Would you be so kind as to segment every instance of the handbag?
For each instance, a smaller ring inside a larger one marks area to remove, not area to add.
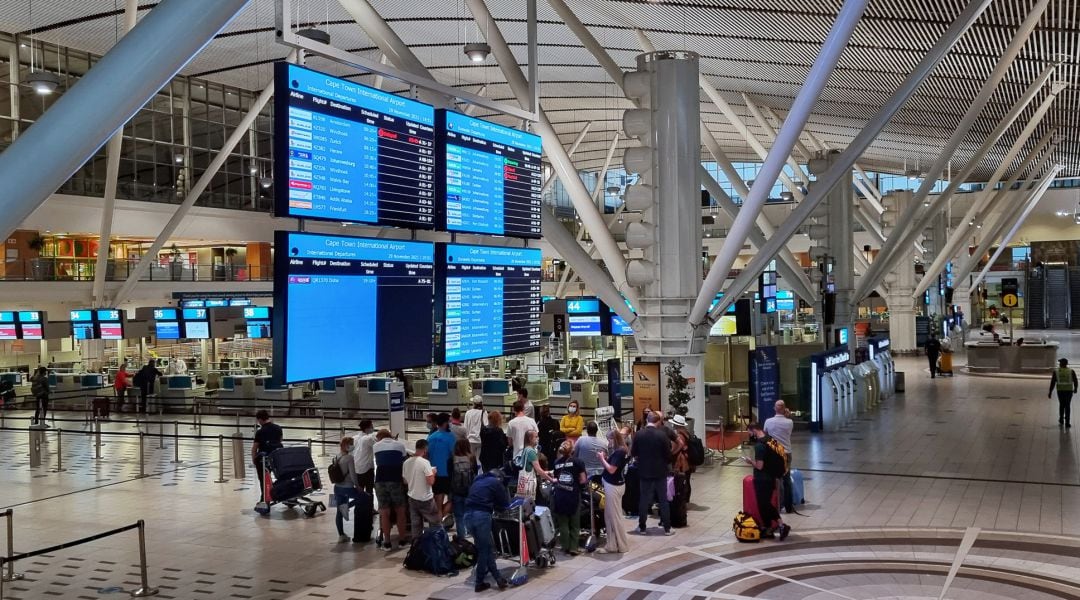
[[[517,483],[516,496],[526,498],[535,498],[537,485],[537,476],[535,472],[522,470],[519,474]]]
[[[673,475],[668,475],[666,482],[667,487],[666,488],[667,500],[670,502],[674,500],[676,495],[675,492],[675,481]]]

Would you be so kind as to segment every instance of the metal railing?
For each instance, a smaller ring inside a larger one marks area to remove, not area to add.
[[[154,264],[140,277],[140,281],[232,282],[262,281],[272,281],[272,267],[268,265],[224,264],[191,264],[184,262],[166,262]],[[38,257],[8,262],[2,279],[10,281],[93,281],[95,277],[96,258]],[[107,263],[106,281],[125,281],[138,263],[138,259],[110,259]]]
[[[4,598],[4,583],[22,578],[20,574],[17,578],[12,568],[15,562],[55,552],[89,543],[133,530],[138,530],[140,581],[140,587],[129,594],[134,597],[147,597],[156,595],[160,592],[149,585],[147,568],[146,549],[145,522],[141,519],[135,523],[71,541],[32,551],[16,554],[12,551],[13,527],[13,511],[9,509],[0,514],[6,518],[8,523],[8,551],[5,556],[0,556],[0,571],[5,571],[9,574],[0,578],[0,600]]]

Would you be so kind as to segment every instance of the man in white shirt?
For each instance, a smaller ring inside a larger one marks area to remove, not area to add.
[[[441,524],[439,511],[434,500],[433,486],[436,478],[436,470],[427,459],[428,442],[424,438],[417,441],[414,455],[405,461],[403,468],[403,478],[408,488],[408,501],[412,524],[412,534],[414,539],[418,537],[423,530],[425,522],[432,526]]]
[[[464,425],[466,433],[473,455],[479,459],[481,441],[480,434],[482,427],[487,426],[488,422],[487,414],[484,410],[482,396],[476,395],[471,398],[472,407],[464,414]]]
[[[794,512],[792,492],[792,483],[790,469],[792,458],[792,449],[791,440],[794,424],[788,415],[789,411],[782,400],[778,400],[774,405],[775,415],[764,422],[763,431],[781,444],[785,451],[787,464],[789,465],[789,471],[784,475],[783,480],[782,496],[785,509],[788,514]]]
[[[359,487],[369,494],[373,494],[374,484],[374,455],[373,448],[376,441],[376,435],[371,420],[366,419],[359,422],[360,432],[353,436],[354,442],[353,456],[359,483]]]
[[[523,451],[525,435],[527,431],[534,431],[538,432],[538,426],[534,419],[525,415],[525,409],[524,402],[519,399],[513,404],[514,418],[510,420],[508,425],[510,437],[513,445],[513,458],[517,459]]]
[[[528,398],[528,392],[526,388],[522,387],[517,390],[517,398],[523,405],[523,414],[531,419],[535,419],[535,411],[534,406]]]

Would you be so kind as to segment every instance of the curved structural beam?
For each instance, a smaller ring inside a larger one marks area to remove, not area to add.
[[[834,25],[794,102],[769,154],[762,166],[753,186],[730,230],[729,234],[705,280],[689,316],[690,325],[696,326],[703,323],[708,313],[711,302],[720,289],[737,256],[738,252],[754,224],[755,217],[761,211],[773,183],[777,179],[821,92],[844,50],[867,5],[867,0],[846,0]]]
[[[572,158],[578,147],[586,136],[594,121],[588,121],[573,142],[567,152],[568,158]],[[552,174],[545,180],[541,189],[541,196],[543,196],[557,180],[557,176]]]
[[[906,254],[897,249],[909,247],[914,239],[921,234],[927,222],[918,216],[923,208],[923,203],[975,122],[995,92],[1041,18],[1050,0],[1039,0],[1020,27],[991,74],[969,106],[964,116],[930,169],[915,196],[914,200],[899,217],[897,222],[904,225],[900,232],[895,231],[887,240],[868,272],[860,282],[852,299],[853,303],[863,299],[871,287],[892,269],[899,257]],[[962,177],[954,177],[953,181],[963,181]]]
[[[991,0],[973,0],[906,78],[897,90],[852,141],[840,157],[816,182],[807,199],[800,203],[779,228],[777,232],[729,287],[730,292],[710,314],[710,320],[715,321],[739,294],[746,290],[769,260],[768,256],[787,241],[815,210],[817,206],[850,170],[855,161],[860,157],[893,117],[937,66],[959,39],[989,6]]]
[[[0,178],[4,191],[0,203],[5,225],[0,227],[1,239],[5,239],[96,152],[99,148],[188,63],[223,28],[242,10],[249,0],[162,0],[73,86],[0,156]],[[42,156],[49,157],[47,168],[43,168]]]
[[[542,136],[544,149],[556,173],[566,189],[582,222],[589,232],[617,288],[635,306],[640,306],[636,290],[626,282],[626,259],[591,198],[543,110],[537,106],[538,120],[535,124],[535,132]],[[529,86],[511,50],[483,0],[465,0],[479,28],[484,35],[510,88],[522,106],[528,106],[531,99]]]

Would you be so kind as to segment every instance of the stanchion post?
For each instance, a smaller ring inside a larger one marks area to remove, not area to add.
[[[179,421],[174,421],[174,457],[173,464],[178,464],[182,462],[180,459],[179,442]]]
[[[101,458],[101,426],[100,421],[95,421],[95,459],[100,460]]]
[[[343,409],[339,406],[339,435],[342,439],[345,435],[345,429],[343,415]]]
[[[146,553],[145,524],[144,520],[138,520],[138,527],[139,550],[140,568],[140,579],[141,587],[130,594],[134,597],[145,597],[157,595],[159,593],[157,589],[149,587]]]
[[[144,440],[145,436],[144,432],[140,431],[138,439],[139,471],[139,478],[142,478],[146,476],[145,471]]]
[[[63,450],[62,445],[62,429],[56,429],[57,438],[56,453],[57,459],[56,468],[51,471],[53,472],[58,473],[66,471],[65,470],[62,465],[62,454]]]
[[[6,533],[7,549],[6,553],[7,561],[7,565],[6,572],[0,577],[0,581],[9,582],[24,579],[24,574],[14,572],[14,561],[11,560],[14,554],[13,543],[13,511],[9,509],[0,514],[5,517],[6,523]]]
[[[327,456],[325,444],[326,435],[325,418],[325,411],[320,413],[320,446],[321,450],[320,457],[325,457]]]
[[[218,467],[219,475],[215,483],[224,483],[229,481],[224,476],[224,468],[223,464],[224,458],[224,436],[220,433],[218,437],[219,445],[219,454]]]
[[[307,439],[307,444],[309,452],[312,450],[312,439],[310,438]]]

